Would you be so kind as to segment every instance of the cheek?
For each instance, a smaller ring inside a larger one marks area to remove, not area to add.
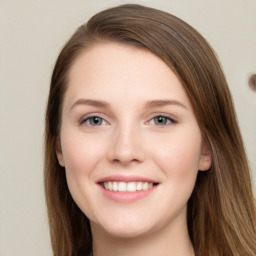
[[[77,200],[77,195],[87,193],[86,189],[92,180],[93,171],[98,162],[102,159],[104,149],[104,145],[100,144],[100,141],[94,138],[86,137],[83,133],[75,132],[71,129],[69,130],[67,129],[62,131],[61,138],[61,144],[66,173],[67,181],[69,189],[76,202]]]
[[[155,162],[157,162],[159,166],[168,178],[179,178],[184,181],[191,179],[193,182],[198,171],[198,167],[201,155],[201,135],[198,129],[193,130],[182,131],[184,132],[174,134],[168,139],[163,140],[163,143],[159,146],[158,150],[153,153],[155,158]]]
[[[61,141],[62,151],[66,170],[69,170],[76,175],[81,173],[89,173],[92,168],[97,162],[100,158],[103,153],[104,148],[102,144],[99,139],[88,136],[86,136],[82,133],[76,132],[72,132],[72,128],[71,131],[67,130],[62,132]]]
[[[94,187],[93,180],[94,171],[103,155],[103,151],[105,150],[104,145],[100,144],[100,140],[95,138],[91,139],[85,136],[83,133],[75,132],[71,129],[68,131],[67,129],[62,131],[61,138],[61,142],[63,157],[65,165],[66,176],[68,187],[73,199],[83,212],[87,216],[93,219],[94,215],[93,211],[95,203],[91,196],[92,192],[92,187]]]

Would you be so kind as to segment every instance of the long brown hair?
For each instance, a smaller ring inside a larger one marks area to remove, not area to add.
[[[79,248],[90,249],[92,241],[89,222],[87,218],[76,205],[69,192],[66,181],[65,170],[58,163],[56,156],[56,150],[58,150],[58,138],[61,122],[62,101],[68,84],[69,71],[76,58],[91,44],[109,41],[131,44],[137,47],[144,47],[161,58],[179,78],[190,100],[203,137],[209,148],[212,159],[212,167],[206,172],[199,172],[194,190],[188,203],[187,217],[189,233],[196,255],[201,256],[232,256],[230,255],[256,256],[256,227],[255,218],[256,214],[249,169],[241,135],[238,126],[231,96],[223,73],[214,52],[203,37],[194,29],[186,23],[173,15],[154,9],[138,5],[124,5],[103,11],[95,15],[84,25],[79,28],[63,48],[57,60],[52,76],[46,116],[45,139],[45,190],[49,219],[52,245],[55,256],[77,255]]]

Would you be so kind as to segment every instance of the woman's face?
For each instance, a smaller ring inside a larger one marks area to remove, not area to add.
[[[186,210],[187,202],[193,190],[198,170],[207,170],[210,166],[210,157],[206,148],[203,143],[200,131],[189,101],[180,82],[175,75],[163,61],[153,54],[145,49],[114,43],[96,44],[81,54],[72,67],[69,77],[68,89],[64,97],[60,137],[61,151],[57,151],[57,156],[61,165],[65,167],[68,186],[74,200],[91,222],[92,231],[101,230],[115,236],[124,237],[132,237],[163,229],[184,228],[186,224]]]

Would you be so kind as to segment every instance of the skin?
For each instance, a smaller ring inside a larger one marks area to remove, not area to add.
[[[68,88],[63,101],[62,118],[60,137],[61,150],[57,151],[57,155],[60,165],[65,166],[68,186],[74,200],[90,221],[92,230],[94,255],[139,255],[172,255],[194,255],[193,249],[188,233],[186,221],[187,202],[193,190],[198,170],[204,171],[209,169],[211,162],[209,152],[202,140],[202,136],[189,101],[179,80],[166,64],[159,58],[146,49],[114,43],[102,43],[93,46],[82,53],[72,66],[69,76]],[[153,192],[142,199],[127,203],[113,201],[102,194],[102,189],[96,182],[109,175],[121,175],[126,177],[132,175],[152,179],[158,183]],[[99,116],[97,126],[94,122],[92,116]],[[164,116],[161,123],[157,117]]]

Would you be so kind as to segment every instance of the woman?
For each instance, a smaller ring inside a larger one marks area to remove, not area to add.
[[[226,255],[256,255],[255,207],[248,165],[229,90],[223,73],[212,49],[198,32],[178,18],[158,10],[137,5],[124,5],[98,13],[76,31],[60,53],[53,72],[46,116],[45,165],[45,189],[54,255],[140,255]]]

